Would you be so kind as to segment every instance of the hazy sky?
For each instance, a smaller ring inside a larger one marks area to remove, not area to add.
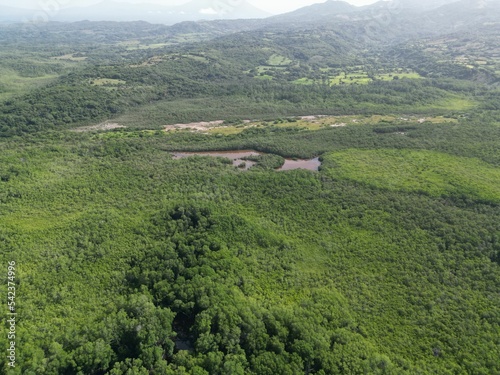
[[[41,9],[45,6],[53,7],[56,6],[62,7],[75,6],[82,6],[89,5],[101,2],[103,0],[0,0],[0,5],[23,7],[33,9]],[[304,6],[324,2],[324,0],[251,0],[247,0],[255,6],[266,11],[273,13],[281,13],[291,11]],[[191,1],[189,0],[114,0],[116,1],[134,3],[147,3],[164,5],[168,6],[173,5],[177,5]],[[367,5],[375,2],[378,0],[345,0],[354,5]],[[240,0],[212,0],[215,2],[222,1],[231,4],[237,3]]]

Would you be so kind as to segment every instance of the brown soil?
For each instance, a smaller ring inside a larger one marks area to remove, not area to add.
[[[195,131],[205,131],[223,124],[225,122],[221,120],[217,120],[219,121],[203,122],[199,122],[184,124],[179,124],[169,125],[165,126],[165,131],[173,131],[179,129],[185,130],[188,129]]]
[[[120,128],[126,128],[126,127],[117,123],[116,123],[105,122],[100,124],[96,125],[81,127],[73,129],[73,131],[78,132],[86,132],[91,131],[106,130],[104,131]]]

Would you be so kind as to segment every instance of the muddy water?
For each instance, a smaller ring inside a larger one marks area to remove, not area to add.
[[[319,158],[313,158],[315,159],[305,160],[294,160],[286,159],[284,165],[280,168],[277,170],[283,171],[299,169],[305,169],[314,171],[318,171],[320,166],[321,166],[321,161],[320,163]]]
[[[238,167],[244,170],[247,170],[257,164],[252,161],[243,160],[242,158],[250,156],[256,156],[262,154],[251,150],[243,150],[241,151],[228,151],[206,152],[192,152],[178,153],[174,153],[174,158],[179,159],[195,155],[203,156],[222,157],[230,159],[233,161],[233,166]]]
[[[242,159],[243,157],[262,155],[263,153],[250,150],[242,150],[240,151],[227,151],[205,152],[177,152],[173,154],[175,159],[179,159],[195,155],[203,156],[222,157],[228,158],[232,160],[234,166],[239,167],[244,164],[243,170],[247,170],[257,164],[254,162]],[[318,171],[321,164],[318,158],[307,160],[299,160],[285,159],[285,162],[283,166],[276,170],[285,171],[297,169],[305,169],[314,171]]]

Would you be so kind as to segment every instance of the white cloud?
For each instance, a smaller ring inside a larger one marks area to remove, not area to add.
[[[214,15],[218,14],[218,12],[212,8],[204,8],[206,9],[201,9],[200,8],[199,13],[209,15]]]

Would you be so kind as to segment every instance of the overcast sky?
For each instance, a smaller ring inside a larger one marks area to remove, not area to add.
[[[103,0],[0,0],[0,5],[19,7],[23,7],[33,9],[40,9],[46,6],[54,7],[55,4],[60,7],[77,6],[82,6],[94,4],[101,2]],[[246,0],[255,6],[261,9],[275,14],[282,13],[294,10],[304,6],[310,5],[316,3],[321,3],[325,0]],[[114,0],[119,2],[140,3],[147,3],[164,5],[168,6],[181,4],[189,2],[191,0]],[[378,0],[345,0],[348,2],[357,6],[370,4],[375,2]],[[214,2],[219,1],[226,1],[231,4],[240,1],[238,0],[214,0]]]
[[[282,13],[290,11],[309,5],[316,3],[321,3],[325,0],[279,0],[272,1],[268,0],[247,0],[252,4],[257,7],[272,13]],[[378,0],[347,0],[345,1],[358,6],[371,4],[376,2]]]

